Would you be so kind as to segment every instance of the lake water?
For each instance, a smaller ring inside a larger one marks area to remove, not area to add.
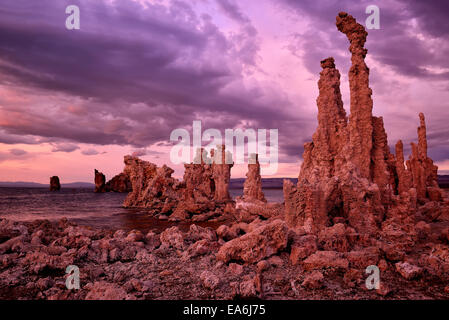
[[[151,229],[160,231],[174,224],[173,223],[152,218],[144,209],[129,209],[121,207],[127,194],[119,193],[94,193],[92,189],[63,189],[58,192],[52,192],[42,188],[0,188],[0,218],[5,218],[17,221],[31,221],[39,219],[46,219],[52,221],[56,221],[64,217],[80,225],[110,229],[123,229],[127,230],[138,229],[146,232]],[[269,202],[279,202],[283,201],[282,189],[268,189],[263,192]],[[242,189],[230,189],[230,193],[234,198],[242,194]],[[177,224],[183,229],[187,229],[190,224]]]

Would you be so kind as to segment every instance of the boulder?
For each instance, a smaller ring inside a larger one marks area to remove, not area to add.
[[[127,300],[131,298],[124,289],[117,285],[112,283],[108,283],[103,281],[99,282],[96,282],[87,287],[89,291],[84,299],[89,300]]]
[[[217,259],[227,263],[232,260],[241,261],[249,263],[254,263],[271,256],[286,248],[288,240],[287,236],[288,232],[288,229],[284,221],[280,220],[276,220],[260,227],[251,232],[240,237],[232,240],[226,243],[222,246],[217,254]]]
[[[294,266],[309,256],[314,253],[318,250],[317,245],[317,237],[313,235],[306,235],[304,236],[295,237],[294,241],[291,246],[290,261]]]
[[[321,272],[317,271],[313,271],[313,272],[307,275],[302,283],[302,286],[309,289],[318,289],[322,287],[323,286],[324,278],[323,274]]]
[[[416,278],[420,276],[422,274],[423,270],[422,268],[418,267],[407,262],[399,262],[395,264],[395,266],[397,271],[401,276],[407,280],[411,280]]]
[[[312,270],[332,268],[335,269],[347,270],[349,266],[349,263],[347,259],[345,259],[343,254],[335,251],[317,251],[305,260],[303,261],[303,265],[306,270]]]

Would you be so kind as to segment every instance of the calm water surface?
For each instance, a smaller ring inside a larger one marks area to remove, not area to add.
[[[0,188],[0,217],[18,221],[31,221],[39,219],[46,219],[52,221],[56,221],[64,217],[77,224],[90,226],[95,228],[120,229],[130,230],[135,229],[146,231],[153,229],[160,231],[175,224],[167,221],[161,221],[150,216],[144,209],[128,209],[121,207],[127,194],[119,193],[94,193],[92,189],[63,189],[58,192],[52,192],[42,188]],[[282,201],[282,189],[266,189],[265,194],[268,201]],[[231,194],[234,198],[242,193],[242,189],[230,189]],[[189,223],[178,224],[182,230],[189,229]],[[209,225],[213,227],[210,223],[197,223],[201,225]]]

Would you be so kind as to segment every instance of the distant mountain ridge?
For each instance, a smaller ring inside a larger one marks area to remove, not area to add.
[[[262,178],[262,185],[264,189],[283,189],[283,180],[287,179],[291,180],[293,184],[297,184],[297,178]],[[23,188],[49,188],[49,184],[43,184],[31,182],[0,182],[0,187]],[[61,188],[93,188],[96,186],[92,183],[84,182],[75,182],[71,183],[61,184]],[[231,179],[229,189],[239,189],[243,188],[245,178],[234,178],[236,179]],[[438,175],[438,181],[441,188],[449,188],[449,175]]]
[[[0,182],[0,187],[22,188],[49,188],[49,184],[44,184],[32,182],[24,182],[20,181],[18,182]],[[75,182],[71,183],[61,184],[61,188],[93,188],[96,186],[92,183],[82,182]]]

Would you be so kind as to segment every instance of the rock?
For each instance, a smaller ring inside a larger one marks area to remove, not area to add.
[[[286,224],[281,220],[277,220],[262,226],[249,233],[225,243],[220,249],[217,255],[217,259],[227,263],[232,260],[250,263],[254,263],[271,256],[286,248],[287,244],[287,236],[288,230]]]
[[[399,262],[395,264],[395,265],[397,272],[399,272],[404,279],[410,280],[414,279],[418,277],[422,274],[423,270],[422,269],[407,262]]]
[[[313,271],[313,272],[306,276],[303,282],[302,281],[302,286],[309,289],[318,289],[322,287],[323,285],[324,277],[322,273],[318,271]]]
[[[140,242],[144,240],[144,235],[138,230],[133,230],[129,232],[129,233],[125,239],[125,241],[132,242]]]
[[[447,228],[446,228],[442,231],[441,235],[441,239],[444,241],[445,241],[449,242],[449,227]]]
[[[182,232],[180,231],[178,227],[174,226],[163,231],[160,236],[160,239],[162,246],[171,247],[182,250],[184,247],[184,240]]]
[[[143,281],[143,285],[142,290],[145,292],[151,291],[153,290],[155,286],[154,282],[150,280],[145,280],[147,281]]]
[[[313,254],[305,260],[304,260],[303,264],[305,269],[308,270],[322,269],[331,268],[347,270],[349,266],[349,262],[344,258],[343,254],[338,252],[332,251],[318,251]]]
[[[388,261],[396,262],[404,259],[405,255],[405,253],[402,248],[398,247],[394,244],[387,244],[382,247],[382,251],[384,252],[385,256]]]
[[[123,172],[115,176],[105,184],[105,190],[108,192],[116,192],[123,193],[132,192],[132,184],[129,177],[126,173]]]
[[[31,244],[34,245],[41,245],[42,243],[42,238],[38,236],[33,235],[31,240]]]
[[[124,239],[127,235],[125,231],[120,229],[116,231],[113,236],[116,239]]]
[[[68,254],[56,255],[51,255],[47,253],[39,251],[29,251],[23,259],[22,264],[27,267],[29,271],[33,274],[38,274],[42,273],[46,271],[60,272],[65,271],[66,267],[73,264],[73,256]]]
[[[398,178],[398,194],[402,194],[403,192],[407,192],[412,186],[412,176],[410,171],[405,169],[404,163],[403,144],[401,140],[399,140],[396,144],[395,148],[396,158],[396,170]]]
[[[219,278],[215,275],[209,271],[205,270],[207,271],[203,271],[200,275],[200,279],[202,282],[204,287],[211,290],[215,290],[218,286],[220,282]]]
[[[106,192],[106,186],[105,188],[106,180],[105,175],[101,172],[100,172],[96,169],[94,169],[94,179],[95,187],[94,191],[95,193],[99,193]]]
[[[198,241],[193,244],[188,248],[186,253],[186,257],[191,258],[207,254],[211,252],[211,245],[209,241],[205,239],[203,239]]]
[[[320,245],[324,250],[331,251],[345,252],[349,251],[349,243],[346,236],[346,229],[344,224],[340,223],[330,227],[326,228],[319,232],[318,236],[318,240]]]
[[[243,199],[246,201],[261,201],[266,202],[262,188],[262,182],[260,172],[260,164],[258,160],[258,154],[251,154],[248,163],[248,170],[244,184],[243,189]]]
[[[213,242],[217,240],[217,233],[211,228],[204,228],[194,224],[192,224],[189,229],[189,231],[186,236],[186,240],[195,241],[202,240],[200,239],[205,239],[211,242]]]
[[[272,256],[266,261],[268,262],[270,266],[278,267],[282,267],[284,265],[284,261],[278,256]]]
[[[96,282],[90,287],[85,299],[88,300],[127,300],[131,298],[131,296],[127,294],[124,289],[114,284],[101,281],[102,282]]]
[[[430,201],[434,201],[438,202],[442,201],[442,190],[438,187],[427,187],[427,195]],[[434,170],[436,170],[435,168]]]
[[[161,215],[170,215],[169,221],[182,221],[199,216],[194,220],[203,221],[224,213],[232,201],[229,192],[230,170],[233,165],[231,153],[225,153],[224,144],[211,152],[212,159],[208,159],[203,149],[198,150],[194,163],[185,165],[184,177],[182,182],[171,177],[173,170],[165,165],[159,169],[156,165],[132,156],[125,156],[125,168],[123,174],[130,179],[133,191],[129,193],[124,203],[124,207],[141,207],[150,208]],[[231,159],[230,163],[226,163],[226,159]]]
[[[217,146],[217,149],[211,151],[211,157],[213,158],[212,167],[212,175],[214,180],[215,188],[214,199],[217,201],[228,201],[232,199],[229,193],[230,172],[233,165],[232,156],[230,153],[225,151],[225,145],[220,145],[222,146]]]
[[[431,233],[431,225],[423,221],[421,221],[416,224],[415,228],[419,239],[423,240],[427,238]]]
[[[24,241],[26,240],[26,237],[22,235],[15,237],[8,240],[0,244],[0,254],[8,253],[13,252],[21,252],[24,245]]]
[[[149,250],[153,250],[157,248],[161,245],[160,236],[155,233],[151,231],[147,233],[147,234],[145,237],[146,243],[149,249]]]
[[[251,280],[247,280],[240,283],[240,288],[239,286],[240,292],[240,298],[253,298],[257,296],[257,293],[254,281],[253,279],[249,279]]]
[[[54,280],[49,277],[45,278],[41,278],[37,281],[36,285],[39,290],[43,291],[53,286],[54,284]]]
[[[432,159],[427,156],[427,148],[426,127],[424,113],[419,113],[420,125],[417,130],[418,132],[418,145],[411,143],[412,149],[412,154],[407,162],[407,166],[412,174],[412,185],[417,191],[418,199],[426,199],[428,195],[428,188],[432,188],[430,190],[433,199],[441,200],[441,192],[438,185],[437,178],[437,168],[433,163]]]
[[[355,288],[358,284],[360,281],[362,277],[361,270],[359,269],[355,269],[351,268],[344,274],[343,281],[346,286],[351,288]]]
[[[346,35],[350,43],[351,61],[352,65],[349,71],[350,103],[350,116],[346,116],[340,92],[340,74],[332,57],[322,60],[321,65],[322,69],[318,83],[319,95],[317,99],[318,115],[318,126],[312,137],[312,141],[304,145],[303,161],[296,187],[288,180],[284,180],[285,217],[288,225],[293,228],[302,227],[309,233],[317,233],[321,231],[326,238],[324,229],[333,224],[337,225],[342,223],[355,229],[361,237],[373,237],[378,231],[378,227],[386,218],[400,220],[402,224],[409,224],[416,208],[416,199],[423,203],[429,199],[439,201],[443,198],[436,182],[437,168],[427,154],[426,128],[423,114],[420,114],[420,125],[418,129],[418,145],[412,144],[412,153],[405,169],[402,141],[396,143],[396,156],[390,153],[386,134],[382,117],[372,116],[373,101],[371,97],[372,91],[369,85],[369,70],[365,63],[367,51],[364,47],[367,35],[366,29],[347,13],[341,12],[336,18],[337,29]],[[340,238],[341,243],[323,242],[324,249],[329,250],[348,251],[347,242]]]
[[[253,282],[256,290],[256,292],[260,294],[260,297],[263,297],[264,293],[264,278],[262,274],[260,273],[258,273],[254,278]]]
[[[261,273],[269,268],[270,265],[269,264],[266,260],[261,260],[263,261],[259,261],[256,266],[257,268],[257,273]]]
[[[50,178],[50,191],[59,191],[61,188],[60,181],[58,176],[53,176],[51,177]]]
[[[231,230],[228,226],[224,225],[221,225],[216,231],[219,238],[220,238],[226,241],[229,241],[238,237],[238,235],[236,231],[235,230]]]
[[[125,167],[124,172],[130,179],[132,186],[132,192],[130,192],[124,202],[124,207],[142,207],[149,208],[163,214],[173,212],[181,196],[180,192],[181,184],[178,180],[171,177],[173,170],[165,165],[159,168],[154,164],[141,160],[137,157],[125,156]]]
[[[427,254],[422,254],[420,261],[420,265],[424,267],[429,274],[439,277],[443,281],[449,281],[449,246],[441,244],[431,245],[430,252]]]
[[[235,263],[230,263],[228,269],[228,271],[232,274],[237,276],[242,274],[243,272],[243,266],[239,264]]]
[[[433,222],[437,220],[440,216],[442,212],[439,203],[434,201],[429,201],[424,205],[419,207],[418,210],[418,214],[424,217],[427,222]]]
[[[378,290],[377,288],[376,291],[379,295],[380,295],[384,297],[388,296],[392,291],[390,287],[384,282],[382,281],[380,281]]]
[[[346,257],[352,267],[360,269],[366,269],[368,266],[373,265],[377,265],[377,264],[379,260],[380,253],[377,247],[369,247],[362,250],[352,251],[347,254]]]
[[[185,170],[183,181],[185,188],[183,191],[183,201],[176,209],[175,215],[182,217],[187,217],[191,215],[201,215],[201,219],[196,217],[197,221],[211,218],[215,216],[214,209],[223,212],[227,203],[232,200],[229,194],[230,171],[233,165],[230,153],[225,152],[225,146],[223,145],[211,150],[211,158],[207,158],[207,151],[203,149],[198,149],[193,164],[184,164]]]
[[[388,270],[389,266],[386,260],[382,259],[378,262],[378,266],[380,270],[380,271],[384,272]]]
[[[350,43],[349,51],[352,55],[351,59],[352,65],[349,72],[349,79],[351,99],[351,109],[349,133],[349,137],[351,141],[351,146],[350,150],[353,163],[360,169],[361,176],[368,179],[370,178],[369,166],[371,162],[371,154],[373,141],[372,136],[373,131],[372,116],[372,108],[373,104],[371,96],[372,92],[369,86],[369,70],[364,61],[368,50],[363,47],[366,41],[367,33],[362,25],[358,24],[354,18],[346,13],[342,12],[338,14],[336,23],[338,30],[346,35]]]
[[[132,279],[129,281],[132,286],[134,290],[139,292],[143,291],[143,283],[138,279]]]
[[[291,246],[290,261],[294,266],[299,263],[306,258],[317,251],[317,237],[313,235],[308,235],[304,236],[296,237],[294,241]]]

